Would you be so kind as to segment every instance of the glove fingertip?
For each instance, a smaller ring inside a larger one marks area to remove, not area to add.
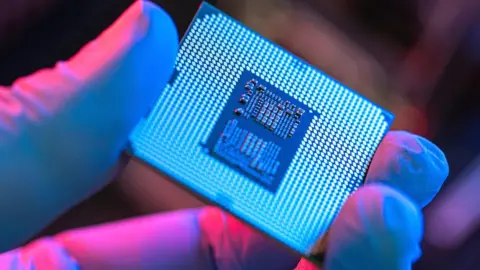
[[[436,145],[424,138],[404,131],[390,131],[382,142],[375,155],[367,175],[367,182],[373,183],[380,182],[391,186],[400,190],[409,196],[421,207],[426,206],[436,195],[446,179],[449,172],[449,168],[447,160],[444,154]]]
[[[434,168],[435,168],[439,179],[442,179],[443,181],[448,177],[449,173],[449,166],[448,161],[445,155],[441,149],[436,145],[432,142],[420,136],[416,136],[417,138],[418,143],[423,146],[425,152],[431,155],[431,162]]]
[[[152,70],[150,71],[158,75],[153,77],[159,79],[164,83],[168,80],[172,72],[172,67],[174,66],[178,48],[178,35],[175,24],[170,16],[165,11],[149,1],[139,1],[142,3],[143,13],[149,14],[146,16],[151,19],[151,27],[149,31],[149,35],[152,35],[151,40],[152,40],[147,51],[140,50],[141,53],[146,53],[142,59],[147,61],[154,56],[152,61],[161,62],[164,70],[160,73],[165,75],[160,78],[157,77],[161,74],[156,70]]]
[[[412,202],[400,193],[390,187],[379,184],[362,187],[349,199],[333,224],[329,234],[327,259],[326,263],[327,269],[400,269],[414,262],[421,254],[419,246],[422,235],[422,219],[420,211]]]

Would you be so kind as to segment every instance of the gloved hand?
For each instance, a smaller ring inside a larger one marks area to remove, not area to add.
[[[0,184],[0,251],[11,249],[36,233],[64,211],[104,186],[111,177],[111,172],[133,128],[157,98],[170,75],[174,64],[178,42],[176,31],[173,23],[167,14],[151,3],[138,1],[125,12],[122,17],[97,39],[84,47],[76,56],[65,62],[60,62],[53,68],[41,70],[27,77],[19,79],[10,87],[0,88],[0,173],[2,180]]]
[[[165,269],[234,270],[239,269],[254,270],[258,269],[287,270],[294,269],[300,258],[232,217],[215,208],[204,208],[150,216],[126,221],[66,232],[51,238],[39,240],[25,247],[0,255],[0,269],[29,269],[33,266],[38,270],[80,269],[85,270],[136,270]],[[350,197],[333,224],[329,236],[327,256],[325,270],[408,270],[421,253],[419,245],[422,235],[422,219],[420,209],[434,197],[448,174],[448,166],[442,153],[435,145],[424,139],[406,132],[390,132],[383,141],[373,160],[366,184]],[[305,260],[301,260],[296,269],[301,270],[312,270],[317,269]]]
[[[18,235],[14,227],[31,233],[62,211],[100,187],[104,176],[115,162],[130,131],[159,93],[155,92],[168,77],[174,58],[176,36],[168,16],[150,3],[136,2],[113,26],[70,61],[17,82],[9,92],[3,91],[1,144],[4,161],[0,166],[5,179],[0,190],[8,192],[1,196],[3,240],[11,233]],[[39,240],[25,247],[0,255],[0,269],[110,269],[281,269],[293,269],[300,258],[215,208],[205,208],[151,216],[122,222],[66,232],[53,237]],[[420,255],[419,242],[422,235],[422,222],[420,209],[433,198],[448,174],[448,166],[441,151],[427,140],[405,132],[390,132],[383,141],[369,170],[367,184],[352,195],[332,226],[325,268],[329,270],[357,269],[382,270],[407,269]],[[302,260],[296,269],[312,269],[312,265]],[[11,209],[19,212],[10,213],[7,208],[8,204],[16,205]],[[15,150],[6,158],[6,149]],[[10,237],[11,243],[19,239]]]

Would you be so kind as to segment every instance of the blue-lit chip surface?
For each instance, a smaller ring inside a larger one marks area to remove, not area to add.
[[[250,72],[245,71],[241,76],[227,102],[205,146],[206,150],[213,156],[218,158],[233,168],[272,192],[276,192],[306,133],[313,116],[319,114],[312,111],[304,104],[271,85],[266,81]]]
[[[319,255],[316,248],[348,196],[363,183],[370,162],[393,118],[391,114],[345,87],[300,59],[262,37],[208,4],[203,4],[181,43],[174,74],[149,116],[140,123],[131,136],[133,154],[205,198],[218,204],[225,209],[305,256]]]

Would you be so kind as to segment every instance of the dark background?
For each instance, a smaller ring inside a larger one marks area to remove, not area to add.
[[[419,10],[419,1],[409,0],[345,0],[339,1],[347,12],[347,18],[330,13],[324,6],[325,1],[303,0],[304,4],[309,6],[333,22],[348,35],[356,36],[360,45],[364,39],[350,25],[360,25],[388,42],[391,46],[408,54],[426,36],[421,52],[423,61],[412,64],[411,69],[419,68],[420,79],[428,77],[429,72],[438,68],[436,59],[447,52],[441,48],[442,42],[454,37],[457,41],[444,67],[437,71],[440,75],[436,77],[431,88],[421,89],[422,81],[401,81],[411,86],[402,94],[420,107],[429,121],[426,125],[429,131],[426,135],[444,150],[449,160],[451,173],[444,190],[454,185],[457,177],[478,154],[480,149],[480,108],[479,104],[480,92],[480,35],[479,20],[475,16],[454,33],[446,33],[442,36],[428,37],[428,31],[422,31],[422,20],[426,17]],[[17,78],[31,73],[40,68],[51,66],[58,60],[68,58],[112,23],[133,1],[129,0],[106,0],[102,1],[88,0],[28,0],[23,1],[0,1],[0,84],[9,85]],[[80,205],[64,216],[43,233],[50,234],[66,229],[142,214],[130,201],[124,199],[121,187],[113,184],[86,202]],[[476,256],[476,251],[480,249],[480,230],[475,230],[461,245],[451,248],[438,247],[425,242],[423,259],[416,265],[416,269],[480,269],[480,257]],[[192,0],[157,0],[156,2],[172,16],[180,33],[185,32],[201,1]]]

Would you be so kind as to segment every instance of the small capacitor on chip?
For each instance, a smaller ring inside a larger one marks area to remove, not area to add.
[[[240,99],[240,103],[244,104],[248,103],[249,99],[249,96],[245,94],[244,93]]]
[[[242,108],[238,108],[234,110],[234,113],[239,116],[243,114],[244,113],[244,109]]]
[[[301,108],[297,108],[296,112],[295,113],[295,118],[300,118],[305,112],[306,111]]]

